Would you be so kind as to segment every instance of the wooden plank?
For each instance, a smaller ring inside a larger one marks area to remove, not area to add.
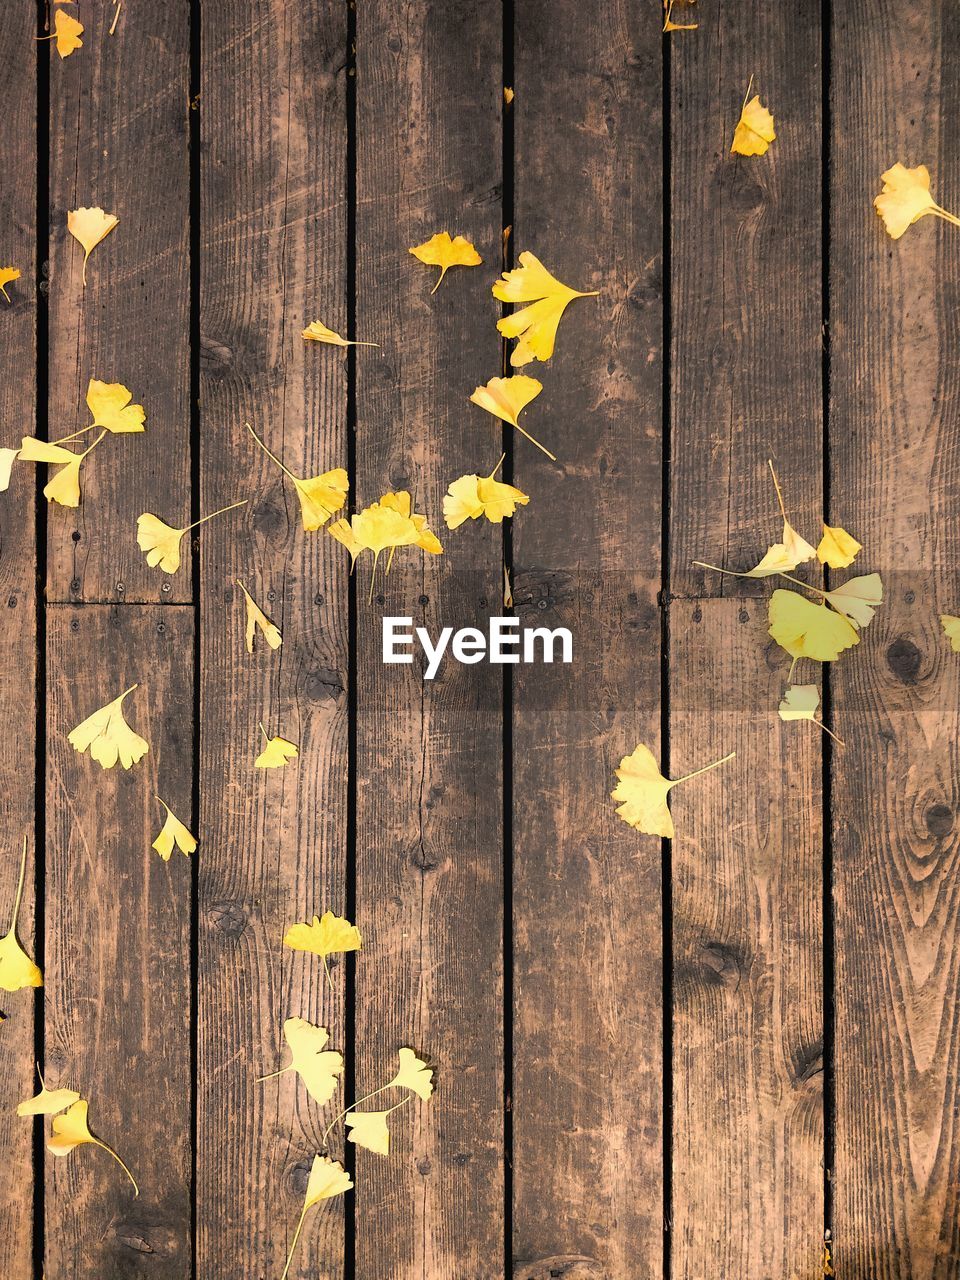
[[[55,1085],[77,1088],[90,1102],[90,1128],[126,1161],[141,1186],[138,1199],[118,1166],[101,1149],[82,1147],[67,1157],[46,1156],[45,1274],[101,1280],[106,1275],[191,1277],[190,934],[192,869],[177,851],[166,864],[150,846],[163,823],[157,793],[192,830],[191,781],[193,747],[192,612],[188,608],[68,606],[47,609],[48,689],[45,1047],[46,1077]],[[128,772],[119,765],[108,771],[67,743],[67,734],[86,717],[137,682],[139,687],[123,704],[129,724],[149,742],[149,753]]]
[[[190,568],[171,580],[147,566],[136,540],[137,515],[150,510],[175,525],[189,521],[189,201],[188,188],[190,7],[179,3],[124,7],[114,37],[108,36],[114,5],[83,7],[83,47],[62,62],[50,44],[51,59],[49,437],[56,440],[85,426],[91,418],[84,399],[90,378],[125,384],[148,412],[145,433],[106,437],[84,465],[84,499],[79,509],[51,505],[48,528],[48,599],[57,601],[190,601]],[[86,289],[82,284],[83,251],[66,229],[67,211],[96,205],[120,217],[120,224],[91,255]]]
[[[822,847],[821,730],[803,723],[782,723],[776,714],[790,660],[768,640],[767,600],[674,602],[670,614],[671,725],[670,776],[679,777],[735,750],[737,759],[671,793],[676,834],[672,843],[674,962],[673,1276],[686,1278],[746,1274],[784,1277],[817,1275],[822,1257],[823,1183]]]
[[[438,1065],[438,1092],[428,1104],[415,1102],[396,1115],[392,1160],[358,1151],[356,1273],[372,1280],[438,1280],[449,1275],[500,1276],[503,1270],[501,681],[498,667],[448,664],[428,683],[420,666],[385,666],[381,659],[381,615],[411,616],[434,635],[443,627],[483,626],[501,607],[501,533],[488,523],[447,531],[442,520],[442,495],[456,476],[493,469],[501,435],[467,399],[474,387],[500,372],[495,309],[489,291],[500,260],[500,12],[495,5],[371,2],[358,6],[357,337],[381,343],[381,351],[361,349],[357,364],[357,507],[391,489],[408,488],[445,546],[442,559],[405,549],[367,604],[368,562],[358,566],[357,799],[357,911],[368,943],[357,964],[357,1086],[361,1092],[393,1076],[398,1047],[409,1044]],[[485,265],[452,271],[432,296],[436,274],[406,252],[442,229],[474,241]]]
[[[691,565],[695,559],[736,569],[751,568],[759,539],[780,537],[765,461],[772,457],[789,482],[789,516],[800,528],[818,531],[822,512],[820,85],[820,0],[770,7],[756,1],[746,6],[722,2],[700,13],[697,33],[674,33],[670,41],[672,359],[671,364],[671,593],[679,595],[765,593],[765,587],[705,574]],[[774,115],[778,137],[762,159],[730,155],[732,137],[750,80]]]
[[[514,599],[524,625],[569,626],[575,647],[573,667],[519,666],[514,673],[513,778],[514,870],[513,1258],[517,1280],[557,1273],[595,1276],[661,1275],[662,1246],[660,857],[657,842],[641,840],[617,818],[609,796],[618,760],[641,740],[656,750],[658,737],[661,358],[661,42],[655,13],[625,0],[612,0],[599,22],[586,22],[576,0],[526,0],[515,8],[515,250],[532,250],[562,281],[601,296],[576,302],[563,319],[553,361],[522,370],[542,379],[545,390],[527,413],[527,425],[559,455],[555,466],[521,439],[516,439],[516,482],[532,499],[514,523]]]
[[[36,64],[32,43],[36,33],[36,14],[26,5],[0,10],[0,114],[6,125],[0,133],[0,171],[17,177],[0,185],[0,266],[17,266],[22,278],[7,287],[10,303],[0,299],[0,348],[3,352],[3,375],[0,379],[0,420],[6,427],[0,446],[17,447],[19,423],[29,432],[35,400],[37,298],[36,287]],[[35,485],[31,467],[25,467],[0,498],[0,639],[6,657],[0,691],[0,717],[8,729],[0,746],[0,773],[5,781],[0,796],[0,896],[5,914],[13,908],[19,869],[18,857],[24,833],[29,836],[29,867],[19,927],[32,955],[34,931],[34,757],[37,644],[35,578]],[[0,1040],[0,1068],[7,1083],[6,1102],[0,1114],[0,1233],[4,1241],[5,1267],[12,1280],[31,1275],[33,1216],[31,1126],[14,1114],[14,1103],[32,1091],[34,1049],[33,992],[4,994],[0,1006],[7,1017]]]
[[[322,532],[304,532],[296,492],[243,428],[249,420],[292,471],[309,476],[346,463],[346,361],[342,351],[303,342],[300,331],[315,318],[346,331],[346,6],[212,0],[202,7],[201,389],[202,507],[206,512],[246,497],[250,507],[210,523],[202,537],[201,820],[208,855],[199,864],[198,1270],[205,1278],[234,1277],[243,1259],[260,1275],[280,1275],[300,1210],[310,1165],[334,1108],[319,1109],[292,1074],[260,1084],[254,1078],[287,1062],[281,1031],[285,1018],[298,1015],[329,1028],[332,1048],[344,1049],[347,1033],[340,967],[332,995],[316,958],[283,950],[280,939],[292,923],[345,905],[348,636],[348,586],[342,548]],[[291,1275],[343,1275],[343,1200],[311,1214]],[[283,631],[282,648],[244,651],[244,608],[238,576]],[[278,771],[253,767],[262,743],[257,721],[299,744],[300,757]],[[234,1116],[235,1138],[224,1144],[224,1117]]]
[[[960,524],[955,494],[960,455],[955,344],[956,285],[960,248],[954,229],[929,217],[892,243],[870,209],[882,172],[898,161],[929,166],[936,197],[949,208],[960,206],[960,147],[954,129],[960,94],[953,58],[960,32],[956,6],[928,0],[902,13],[872,0],[834,14],[831,218],[831,516],[865,543],[854,570],[882,573],[886,601],[858,647],[835,666],[833,677],[837,717],[850,746],[836,755],[833,786],[836,947],[836,1152],[833,1178],[837,1273],[900,1280],[944,1280],[960,1269],[960,1132],[956,1097],[960,1075],[960,1010],[957,997],[960,913],[957,891],[957,741],[960,728],[960,678],[936,616],[960,611],[957,588]],[[898,92],[888,95],[876,80],[880,73]]]

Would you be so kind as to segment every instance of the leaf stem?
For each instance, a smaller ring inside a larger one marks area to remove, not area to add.
[[[213,512],[188,525],[183,531],[184,533],[203,524],[219,515],[247,504],[249,500],[240,500]]]
[[[336,990],[328,963],[328,957],[324,954],[322,957],[322,963],[331,992],[336,996]]]
[[[442,266],[440,275],[436,283],[430,292],[430,296],[436,293],[447,271],[447,266]]]
[[[93,1142],[104,1150],[114,1158],[124,1171],[134,1187],[135,1196],[139,1197],[139,1187],[132,1173],[116,1151],[100,1139],[93,1137]]]
[[[491,481],[505,460],[505,453],[503,453],[496,465],[486,478]]]
[[[23,847],[18,884],[10,927],[7,937],[15,936],[18,916],[22,900],[25,878],[25,872],[27,852],[27,834],[23,838]]]
[[[270,738],[265,729],[261,720],[258,723],[260,730],[264,737],[265,741],[269,744]]]
[[[256,1078],[254,1083],[259,1083],[279,1076],[293,1069],[293,1063],[291,1062],[288,1066]]]
[[[939,206],[936,206],[934,210],[936,215],[953,224],[953,225],[960,226],[960,218],[947,212]]]
[[[513,424],[519,432],[553,461],[557,463],[557,456],[554,454],[531,435],[517,422]]]
[[[732,759],[737,755],[735,750],[722,758],[714,762],[672,781],[673,785],[689,780],[716,768]]]
[[[308,1207],[305,1203],[299,1217],[284,1270],[280,1280],[287,1280],[288,1273],[303,1225]]]
[[[280,467],[281,471],[294,481],[298,479],[282,462],[276,455],[269,450],[254,430],[248,421],[245,425],[264,453]]]
[[[823,722],[814,718],[812,721],[834,740],[841,748],[845,747],[844,741]]]

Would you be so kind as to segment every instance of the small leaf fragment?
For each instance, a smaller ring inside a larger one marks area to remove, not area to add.
[[[304,340],[344,347],[355,345],[379,346],[379,344],[345,339],[340,335],[326,326],[321,321],[317,320],[311,323],[302,331],[301,335]]]
[[[6,286],[21,278],[21,271],[17,268],[11,266],[7,267],[0,267],[0,292],[8,303],[12,301],[6,290]]]
[[[11,448],[0,448],[0,492],[6,491],[9,487],[12,471],[13,462],[19,457],[20,450]]]
[[[237,584],[244,594],[246,606],[246,623],[245,642],[248,653],[253,653],[256,630],[259,628],[266,642],[270,648],[275,650],[281,646],[282,638],[280,630],[265,614],[256,603],[241,580],[237,579]]]
[[[472,243],[459,234],[451,239],[448,232],[442,232],[434,235],[430,240],[409,249],[410,254],[426,265],[441,267],[440,275],[430,293],[436,293],[448,269],[455,266],[472,267],[482,263],[482,259]]]
[[[956,652],[960,652],[960,617],[944,614],[939,616],[945,634],[950,641],[952,649]]]
[[[0,988],[11,993],[26,988],[36,988],[44,986],[41,970],[22,948],[17,937],[17,922],[23,895],[27,852],[27,837],[24,835],[18,884],[9,929],[0,939]]]

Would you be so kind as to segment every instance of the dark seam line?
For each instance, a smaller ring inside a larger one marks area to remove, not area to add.
[[[666,33],[662,39],[662,100],[663,104],[661,217],[662,267],[661,497],[660,690],[660,735],[661,771],[670,776],[670,580],[671,399],[672,353],[671,160],[671,36]],[[673,1155],[673,952],[672,849],[670,840],[661,840],[662,1058],[663,1099],[662,1104],[662,1198],[663,1209],[662,1276],[668,1280],[672,1273]]]
[[[357,919],[357,801],[358,624],[357,577],[351,571],[348,581],[347,762],[345,877],[345,913],[352,922]],[[356,235],[357,213],[357,127],[356,8],[352,0],[347,0],[345,68],[346,76],[345,104],[346,116],[346,301],[347,337],[355,337],[357,315],[356,294],[357,272]],[[346,953],[344,969],[344,1098],[356,1098],[356,1047],[357,1043],[356,956]],[[347,353],[346,422],[346,459],[352,505],[356,503],[357,467],[357,348],[349,345]],[[356,1209],[354,1196],[344,1197],[344,1277],[354,1277],[356,1262]],[[352,1176],[355,1168],[355,1148],[344,1141],[344,1165]]]
[[[42,971],[46,970],[45,940],[46,782],[47,633],[45,607],[47,572],[47,504],[42,492],[45,469],[38,466],[35,489],[35,535],[36,557],[35,614],[37,643],[34,805],[34,874],[35,959]],[[49,166],[50,124],[50,46],[41,40],[36,47],[36,211],[35,292],[36,302],[35,435],[40,439],[48,439],[49,342],[48,285],[50,179]],[[33,1190],[32,1203],[32,1270],[35,1280],[44,1274],[45,1230],[45,1161],[43,1124],[35,1124],[32,1141]],[[45,1067],[45,1038],[43,988],[34,992],[34,1059],[42,1071]],[[45,36],[46,0],[37,0],[37,36]]]
[[[189,324],[190,332],[189,403],[191,490],[191,522],[199,520],[201,503],[200,386],[201,314],[200,308],[201,198],[201,117],[202,36],[200,6],[195,4],[191,6],[189,88]],[[191,861],[190,966],[191,1156],[190,1185],[190,1237],[192,1276],[198,1272],[199,1096],[199,861],[194,857]],[[199,538],[192,538],[191,544],[192,597],[194,642],[193,655],[193,713],[194,717],[191,804],[194,831],[200,826],[200,777],[202,717],[201,682],[201,559]]]

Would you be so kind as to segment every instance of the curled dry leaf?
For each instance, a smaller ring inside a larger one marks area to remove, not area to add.
[[[761,104],[758,94],[749,100],[751,78],[731,146],[731,153],[749,157],[765,155],[771,142],[776,138],[773,115]]]
[[[149,744],[129,727],[124,718],[123,705],[124,699],[139,686],[135,683],[115,699],[98,710],[84,720],[69,733],[68,742],[81,754],[89,749],[91,757],[105,769],[115,766],[118,760],[126,770],[145,756],[149,749]]]
[[[249,423],[245,423],[246,427],[261,449],[294,484],[300,502],[303,527],[305,531],[316,531],[324,525],[331,515],[343,506],[349,489],[348,473],[342,468],[337,468],[313,477],[300,478],[288,469],[279,458],[268,449]]]
[[[164,861],[169,861],[175,846],[187,857],[197,850],[198,843],[187,827],[175,816],[169,807],[160,797],[156,796],[157,801],[162,805],[166,815],[162,829],[151,845]]]
[[[141,404],[131,404],[132,392],[121,383],[109,383],[90,378],[86,395],[86,402],[93,419],[91,427],[101,427],[114,434],[144,432],[145,410]]]
[[[281,1280],[287,1280],[292,1259],[300,1236],[307,1211],[313,1206],[324,1200],[341,1195],[353,1187],[353,1183],[341,1164],[325,1156],[316,1155],[314,1158],[308,1182],[304,1203],[295,1231]]]
[[[909,227],[926,215],[934,215],[960,227],[960,219],[940,207],[934,200],[930,192],[930,173],[924,164],[911,169],[898,162],[882,174],[883,190],[874,200],[874,206],[891,238],[899,239]]]
[[[345,339],[340,335],[326,326],[321,321],[316,320],[303,330],[301,335],[304,340],[344,347],[355,345],[377,346],[380,344]]]
[[[598,291],[581,292],[573,289],[557,280],[531,252],[521,252],[519,256],[520,267],[504,273],[492,287],[494,297],[504,303],[529,303],[523,309],[500,319],[497,324],[498,330],[504,338],[519,340],[511,355],[511,365],[519,368],[535,359],[545,361],[553,356],[559,322],[568,304],[579,297],[598,296]]]
[[[555,462],[557,457],[541,444],[521,426],[518,420],[520,412],[542,392],[543,384],[536,379],[526,375],[514,375],[503,378],[491,378],[485,386],[478,386],[470,397],[470,401],[511,425]]]
[[[176,573],[181,565],[181,540],[188,531],[201,525],[216,517],[246,504],[248,500],[240,500],[216,511],[182,528],[171,527],[152,513],[142,513],[137,520],[137,541],[150,567],[159,567],[168,574]]]
[[[825,724],[816,718],[816,712],[820,703],[819,691],[815,685],[788,686],[778,708],[779,718],[786,722],[800,720],[808,720],[815,724],[836,741],[840,746],[844,745],[841,739]]]
[[[283,767],[288,760],[298,756],[298,747],[293,743],[279,736],[269,737],[261,723],[259,727],[264,737],[266,744],[255,760],[255,767],[265,769]]]
[[[320,1105],[326,1104],[334,1094],[344,1065],[342,1055],[338,1052],[325,1049],[329,1036],[327,1029],[321,1026],[316,1026],[298,1016],[286,1019],[283,1028],[284,1037],[291,1052],[291,1061],[286,1067],[259,1078],[259,1082],[277,1077],[290,1071],[296,1071],[311,1097]]]
[[[441,267],[440,275],[430,293],[436,293],[448,269],[455,266],[472,267],[482,263],[482,259],[472,243],[459,234],[452,239],[447,231],[436,234],[423,244],[410,248],[409,252],[424,264]]]
[[[610,797],[619,802],[616,812],[627,824],[644,833],[673,839],[675,829],[667,803],[667,795],[673,787],[718,767],[734,758],[736,753],[732,752],[722,758],[677,779],[671,780],[662,776],[652,751],[640,743],[630,755],[622,758],[616,772],[618,783]]]
[[[120,1166],[129,1179],[134,1188],[135,1195],[139,1196],[139,1189],[132,1173],[115,1150],[91,1133],[88,1124],[88,1102],[81,1098],[71,1106],[65,1114],[53,1116],[52,1125],[52,1135],[48,1141],[47,1148],[53,1155],[60,1157],[66,1156],[78,1146],[92,1144],[107,1152]]]
[[[20,945],[17,936],[17,922],[23,894],[28,838],[24,836],[18,885],[9,930],[0,940],[0,989],[10,992],[32,987],[43,987],[42,972]]]
[[[246,623],[245,642],[247,651],[253,654],[256,629],[259,628],[267,644],[275,650],[281,646],[282,638],[280,630],[264,613],[258,606],[241,580],[237,578],[236,583],[244,593],[246,608]]]
[[[11,266],[9,267],[0,267],[0,293],[9,304],[11,300],[6,290],[6,286],[21,278],[21,271],[17,268]]]
[[[67,217],[67,229],[81,245],[84,250],[82,281],[85,287],[87,280],[86,272],[88,258],[93,250],[119,223],[119,217],[107,213],[100,207],[87,208],[82,207],[76,210],[69,211]]]
[[[842,527],[831,527],[824,523],[823,528],[823,535],[817,549],[817,557],[821,563],[835,569],[848,567],[854,560],[863,546]]]
[[[512,517],[518,505],[526,505],[530,498],[520,490],[510,485],[495,480],[494,476],[504,460],[504,454],[489,476],[466,475],[459,478],[450,485],[443,502],[443,512],[446,524],[452,531],[469,519],[477,519],[483,516],[492,523],[501,523],[505,517]]]

